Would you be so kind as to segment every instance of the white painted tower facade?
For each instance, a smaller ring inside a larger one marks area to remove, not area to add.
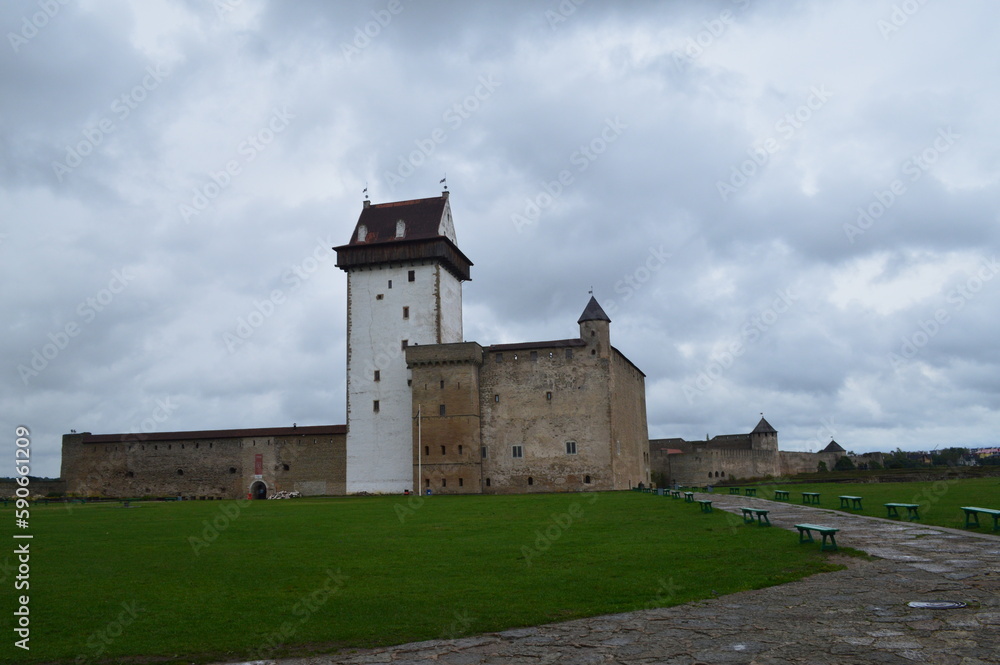
[[[448,196],[446,191],[440,197],[375,205],[366,201],[349,243],[336,248],[339,267],[348,272],[347,317],[347,396],[346,493],[400,493],[413,488],[413,418],[410,376],[404,353],[406,346],[463,342],[462,313],[462,282],[469,279],[470,261],[458,249]]]

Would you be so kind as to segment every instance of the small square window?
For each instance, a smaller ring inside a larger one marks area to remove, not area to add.
[[[440,404],[442,405],[439,405],[439,416],[445,416],[446,414],[446,408],[444,404]]]
[[[495,357],[496,362],[499,363],[503,362],[503,353],[497,353]]]
[[[401,349],[404,350],[408,347],[408,340],[405,339],[401,341]]]
[[[409,319],[409,307],[404,305],[403,310],[403,319]]]
[[[383,300],[384,296],[384,294],[377,294],[376,296],[376,300]]]
[[[513,445],[512,448],[512,458],[523,458],[523,447],[520,445]]]
[[[575,441],[567,441],[566,444],[566,454],[577,454],[577,446]]]
[[[379,382],[380,380],[380,370],[374,370],[374,381]]]
[[[565,348],[565,358],[568,359],[572,359],[573,357],[573,351],[571,348],[567,348],[566,350]]]
[[[539,360],[538,359],[538,352],[536,351],[531,351],[530,354],[530,360],[535,361]]]
[[[408,273],[408,281],[411,282],[415,282],[415,271],[413,270],[409,270]]]
[[[373,412],[378,413],[380,410],[380,404],[379,400],[374,400],[373,403]]]

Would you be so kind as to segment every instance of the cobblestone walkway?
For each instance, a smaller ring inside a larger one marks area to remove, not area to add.
[[[914,522],[889,521],[785,502],[712,494],[700,498],[711,498],[716,508],[738,513],[741,506],[767,507],[774,527],[794,530],[795,523],[807,522],[840,528],[837,544],[866,551],[880,559],[870,562],[844,556],[845,570],[817,575],[793,583],[668,608],[597,617],[454,640],[437,640],[338,655],[277,661],[282,665],[334,665],[442,663],[448,665],[501,664],[551,664],[584,665],[601,663],[694,665],[732,663],[770,665],[798,663],[814,665],[862,663],[959,665],[1000,664],[1000,537],[927,526]],[[969,605],[964,609],[930,610],[909,608],[908,601],[962,601]]]

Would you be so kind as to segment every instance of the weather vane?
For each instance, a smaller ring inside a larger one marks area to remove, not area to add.
[[[369,200],[368,191],[368,184],[366,180],[366,184],[364,190],[363,188],[363,192],[365,200]]]
[[[448,191],[448,188],[446,180],[447,178],[446,173],[445,175],[439,182],[439,183],[444,185],[443,186],[444,191]]]

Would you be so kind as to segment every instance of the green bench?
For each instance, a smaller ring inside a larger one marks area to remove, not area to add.
[[[843,509],[853,509],[862,510],[862,497],[846,495],[839,496],[840,502],[840,507]]]
[[[700,504],[701,512],[713,512],[712,505],[712,500],[698,500],[697,503]]]
[[[756,497],[757,492],[756,488],[746,488],[745,491],[745,496],[749,496],[748,497],[752,496]]]
[[[684,495],[685,502],[694,502],[694,493],[689,491],[683,493]]]
[[[837,546],[834,535],[840,530],[835,528],[812,524],[800,524],[795,525],[799,532],[800,539],[800,543],[814,543],[811,532],[814,531],[822,535],[821,551],[827,549],[827,537],[829,537],[832,550],[837,551]]]
[[[745,507],[741,508],[743,515],[744,523],[752,523],[756,520],[760,526],[770,526],[771,524],[768,517],[768,510],[764,509],[752,508]]]
[[[775,490],[774,493],[774,500],[789,500],[789,491]]]
[[[1000,529],[1000,510],[990,509],[975,507],[962,507],[962,510],[965,511],[966,522],[965,527],[979,527],[978,513],[983,513],[992,516],[993,520],[993,530]]]
[[[740,495],[741,492],[739,487],[730,487],[729,490],[729,494],[732,495]]]
[[[897,503],[887,503],[883,505],[887,508],[887,518],[900,517],[898,510],[900,508],[907,508],[907,517],[910,519],[919,519],[919,504]]]
[[[670,493],[671,498],[680,498],[682,493],[678,490],[671,490]]]
[[[814,492],[802,492],[802,504],[809,504],[820,505],[820,493]]]

